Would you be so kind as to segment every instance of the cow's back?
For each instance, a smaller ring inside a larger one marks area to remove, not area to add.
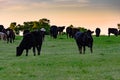
[[[84,34],[85,33],[80,32],[76,32],[75,37],[74,37],[76,40],[81,39],[82,39],[82,38]]]
[[[24,48],[25,49],[29,49],[33,46],[34,46],[35,41],[34,36],[30,33],[26,33],[23,37],[23,38],[19,46]]]
[[[42,37],[43,39],[41,31],[33,31],[35,32],[31,32],[34,38],[36,45],[40,45],[42,42]]]

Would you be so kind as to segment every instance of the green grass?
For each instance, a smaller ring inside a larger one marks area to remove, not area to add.
[[[113,36],[110,37],[106,36],[97,37],[93,36],[94,39],[93,54],[91,54],[89,48],[86,48],[86,54],[79,54],[77,46],[74,40],[75,39],[67,39],[66,36],[59,36],[58,39],[54,40],[52,39],[48,36],[46,36],[45,40],[43,43],[41,54],[40,56],[33,56],[33,54],[32,50],[29,51],[29,55],[27,58],[25,55],[25,50],[21,57],[16,57],[16,48],[19,44],[22,38],[18,36],[17,37],[14,44],[7,44],[6,42],[2,41],[0,41],[0,80],[120,80],[120,36],[117,37]]]

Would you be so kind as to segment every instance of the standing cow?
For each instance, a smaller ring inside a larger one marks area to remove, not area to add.
[[[57,26],[54,25],[50,27],[50,36],[54,38],[55,39],[56,39],[58,34],[58,30]]]
[[[100,36],[100,32],[101,32],[100,28],[96,28],[95,33],[96,33],[96,37],[99,37]]]
[[[64,29],[65,29],[65,26],[61,26],[63,27],[58,27],[58,33],[61,35],[62,34]]]
[[[13,43],[15,39],[15,34],[13,30],[8,28],[7,30],[6,28],[7,39],[7,43],[10,43],[8,42]]]
[[[72,28],[71,27],[67,27],[66,30],[67,38],[70,37],[68,38],[72,38]]]
[[[31,31],[29,30],[24,30],[23,32],[23,36]]]
[[[118,29],[114,28],[108,28],[108,35],[109,37],[111,33],[115,35],[116,36],[118,36],[119,32]]]
[[[26,33],[23,37],[23,38],[20,44],[16,49],[17,49],[16,52],[16,56],[21,56],[24,50],[26,50],[26,56],[28,56],[28,50],[32,48],[33,48],[33,52],[35,57],[36,53],[35,49],[37,49],[38,53],[38,55],[40,55],[42,43],[42,39],[43,41],[41,31],[34,31],[32,32]]]
[[[74,38],[74,37],[76,33],[77,32],[81,30],[78,28],[67,27],[66,30],[67,38],[70,37],[70,38]]]
[[[84,54],[85,54],[85,46],[91,47],[90,48],[92,54],[93,50],[92,48],[93,46],[93,41],[92,34],[93,32],[89,30],[85,31],[87,32],[78,32],[75,34],[75,38],[79,51],[81,55],[82,53],[82,49]]]
[[[1,33],[4,28],[4,26],[2,25],[0,25],[0,31]]]
[[[78,28],[72,28],[72,38],[74,38],[76,33],[80,31],[80,29]]]

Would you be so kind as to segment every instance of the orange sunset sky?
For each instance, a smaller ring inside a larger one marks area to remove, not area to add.
[[[53,25],[62,26],[66,26],[66,27],[72,24],[73,25],[77,27],[84,27],[88,29],[95,30],[96,26],[97,27],[101,28],[102,34],[107,34],[107,31],[108,27],[113,27],[117,28],[118,27],[117,24],[120,23],[120,0],[0,0],[0,24],[4,25],[6,28],[9,27],[10,23],[13,22],[17,22],[17,24],[23,24],[24,21],[37,21],[42,18],[46,18],[50,20],[50,24]]]

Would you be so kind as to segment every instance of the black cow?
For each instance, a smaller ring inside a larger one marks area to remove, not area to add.
[[[42,43],[42,35],[40,31],[34,31],[32,32],[26,33],[23,37],[23,38],[20,44],[16,49],[16,56],[21,56],[23,51],[26,50],[26,56],[28,56],[28,50],[32,48],[33,48],[33,52],[35,57],[36,53],[35,49],[37,48],[38,54],[39,56],[40,54]]]
[[[15,39],[15,34],[13,30],[8,28],[7,30],[6,28],[7,39],[7,43],[10,43],[8,42],[13,43]]]
[[[1,33],[4,28],[4,26],[2,25],[0,25],[0,31]]]
[[[66,30],[67,38],[70,37],[68,38],[72,38],[72,28],[71,27],[67,27]]]
[[[96,37],[99,37],[100,36],[100,32],[101,32],[100,28],[96,28],[95,33],[96,33]]]
[[[90,48],[92,54],[93,50],[92,48],[93,46],[93,41],[92,34],[93,32],[89,30],[85,31],[87,32],[78,32],[75,34],[75,38],[79,51],[81,55],[82,53],[82,48],[83,50],[84,55],[85,53],[85,46],[91,47]]]
[[[77,32],[81,29],[77,28],[74,28],[68,27],[66,29],[67,38],[70,37],[70,38],[74,38],[74,37],[76,33]]]
[[[72,28],[72,38],[74,38],[76,33],[81,30],[78,28]]]
[[[61,35],[62,34],[64,29],[65,29],[65,26],[61,26],[63,27],[58,27],[58,33]]]
[[[50,36],[54,38],[55,39],[56,39],[58,34],[58,30],[57,26],[54,25],[50,27]]]
[[[29,30],[24,30],[23,32],[23,36],[31,31]]]
[[[118,36],[119,32],[118,29],[114,28],[108,28],[108,35],[109,37],[111,33],[115,35],[116,36]]]
[[[118,32],[119,36],[120,34],[120,29]]]

